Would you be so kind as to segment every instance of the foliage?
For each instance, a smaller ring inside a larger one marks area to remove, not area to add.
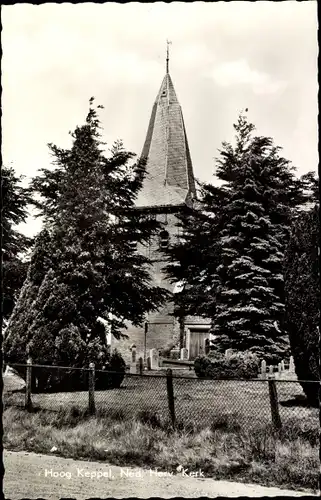
[[[319,191],[319,180],[316,175],[315,171],[311,171],[301,176],[301,181],[303,185],[305,196],[305,203],[310,203],[315,204],[319,203],[320,198]]]
[[[26,260],[23,256],[28,251],[32,244],[32,239],[27,237],[17,229],[18,225],[25,222],[28,216],[28,206],[32,201],[30,190],[22,186],[23,177],[16,175],[13,168],[3,166],[1,174],[1,219],[2,241],[2,313],[4,318],[8,319],[11,314],[23,283],[26,277],[28,264]]]
[[[135,200],[145,175],[145,161],[132,162],[134,155],[124,150],[122,142],[115,142],[108,157],[103,152],[97,115],[91,101],[86,123],[71,134],[73,141],[71,149],[62,149],[54,145],[49,145],[55,164],[55,170],[43,169],[30,185],[37,198],[35,203],[45,225],[36,242],[26,280],[8,326],[4,349],[6,359],[11,362],[25,362],[27,355],[31,356],[34,363],[81,367],[88,367],[90,362],[94,362],[98,370],[110,362],[105,327],[98,318],[104,319],[115,337],[120,338],[128,320],[136,326],[141,325],[147,312],[158,309],[168,295],[164,289],[152,285],[149,270],[150,261],[135,251],[131,242],[136,241],[144,246],[157,227],[157,222],[133,213]]]
[[[284,265],[286,300],[286,315],[288,332],[297,375],[299,380],[320,380],[319,363],[319,343],[320,301],[319,230],[319,206],[315,205],[313,209],[301,215],[294,224],[289,244],[286,251]],[[317,406],[318,402],[318,388],[316,384],[302,383],[302,387],[311,403]]]
[[[237,133],[235,147],[224,141],[217,161],[216,176],[220,182],[221,186],[203,185],[200,194],[200,199],[190,214],[181,216],[179,225],[182,236],[168,252],[171,262],[167,267],[168,276],[173,281],[183,281],[184,289],[174,297],[178,305],[176,310],[178,315],[197,314],[211,319],[217,344],[222,352],[229,348],[254,351],[260,355],[264,352],[265,358],[271,362],[279,361],[288,354],[289,343],[284,325],[284,286],[282,273],[283,255],[293,217],[310,198],[307,193],[313,184],[312,174],[303,181],[295,177],[294,169],[286,159],[280,156],[280,148],[275,146],[271,138],[253,135],[254,125],[248,122],[246,115],[241,114],[234,127]]]
[[[104,370],[116,373],[110,373],[96,372],[96,379],[95,386],[97,390],[101,390],[113,388],[119,388],[125,376],[126,364],[120,353],[115,349],[114,350],[111,355],[107,366],[103,367]]]
[[[253,353],[244,351],[246,352],[234,352],[228,357],[215,353],[214,357],[200,356],[194,360],[194,366],[195,372],[198,377],[206,377],[216,379],[250,379],[257,378],[259,370],[259,358]]]
[[[175,348],[175,343],[173,342],[168,342],[163,348],[159,350],[159,355],[162,357],[166,358],[170,358],[171,351]]]
[[[37,366],[32,369],[33,379],[32,384],[32,390],[34,393],[45,392],[65,392],[88,391],[89,374],[88,370],[76,370],[72,368],[68,369],[63,368],[37,367]],[[111,354],[107,346],[104,359],[105,363],[100,370],[95,371],[95,390],[102,390],[119,388],[124,378],[126,365],[120,353],[115,349]],[[25,379],[25,370],[19,369]]]

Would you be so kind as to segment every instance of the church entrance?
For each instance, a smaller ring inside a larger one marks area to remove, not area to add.
[[[206,354],[207,350],[207,346],[209,342],[210,338],[209,326],[204,325],[197,325],[193,326],[187,326],[186,339],[186,346],[188,350],[188,360],[194,360],[197,356]]]

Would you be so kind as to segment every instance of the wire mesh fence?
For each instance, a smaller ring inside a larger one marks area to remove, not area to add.
[[[85,412],[109,415],[117,414],[124,418],[132,418],[145,413],[167,421],[171,425],[191,425],[199,428],[218,425],[227,420],[233,420],[249,430],[256,424],[272,424],[277,427],[298,418],[308,421],[318,429],[318,409],[308,406],[301,387],[297,380],[279,380],[272,377],[265,380],[260,379],[248,380],[219,380],[194,378],[190,376],[173,376],[172,370],[165,370],[160,375],[149,372],[138,374],[96,371],[92,368],[85,369],[41,366],[37,365],[12,365],[13,370],[18,369],[22,377],[17,377],[17,372],[13,372],[5,377],[3,400],[4,407],[15,406],[32,410],[38,409],[52,411],[75,409]],[[320,382],[310,382],[319,388]]]

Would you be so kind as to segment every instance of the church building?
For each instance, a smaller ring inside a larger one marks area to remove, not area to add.
[[[167,49],[166,72],[153,106],[141,157],[147,158],[147,174],[142,188],[138,195],[135,209],[144,214],[148,213],[162,223],[162,229],[157,237],[151,238],[150,246],[139,246],[138,251],[145,254],[152,262],[151,274],[155,284],[163,287],[175,293],[175,285],[166,280],[163,269],[165,263],[164,255],[160,250],[166,248],[174,239],[178,233],[177,220],[176,215],[183,210],[191,208],[196,201],[196,192],[193,168],[182,111],[174,87],[169,71],[169,58]],[[210,321],[199,317],[185,317],[183,326],[173,314],[174,306],[173,302],[169,302],[158,311],[147,315],[144,327],[139,328],[129,325],[125,333],[129,336],[129,340],[113,341],[113,346],[117,347],[127,362],[131,357],[130,346],[135,345],[138,356],[142,356],[145,360],[152,348],[160,350],[174,344],[176,348],[184,346],[188,349],[188,358],[193,359],[199,354],[205,351],[205,342],[209,337]]]

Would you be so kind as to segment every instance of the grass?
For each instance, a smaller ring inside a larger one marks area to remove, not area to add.
[[[268,385],[267,381],[223,381],[173,377],[173,386],[175,401],[175,411],[178,419],[191,424],[195,422],[206,427],[210,425],[213,419],[219,414],[232,414],[237,412],[239,421],[251,428],[254,420],[258,425],[261,421],[267,424],[271,421],[271,414],[269,398]],[[168,406],[166,380],[165,376],[148,376],[144,377],[126,376],[121,388],[107,391],[95,391],[96,408],[100,409],[111,410],[115,408],[124,413],[128,418],[133,417],[140,411],[145,410],[160,414],[164,417],[168,415]],[[287,404],[297,397],[303,397],[302,387],[296,382],[276,382],[280,406],[281,421],[291,418],[314,418],[316,427],[318,424],[318,413],[317,409]],[[32,394],[32,401],[34,406],[44,409],[57,411],[61,408],[67,408],[78,407],[80,411],[84,411],[88,406],[88,392],[82,392],[51,394]],[[24,393],[19,393],[5,395],[5,405],[11,405],[24,406]]]
[[[176,430],[172,429],[168,418],[152,411],[141,410],[134,418],[127,418],[125,412],[100,409],[95,417],[89,416],[86,411],[75,408],[67,408],[54,412],[40,411],[33,414],[13,407],[3,410],[3,444],[5,448],[16,451],[23,450],[48,454],[53,446],[57,447],[59,456],[80,459],[106,461],[111,464],[125,466],[157,467],[161,470],[175,471],[178,465],[194,470],[201,468],[205,476],[296,489],[307,489],[314,492],[318,489],[319,451],[319,432],[314,419],[289,419],[284,422],[282,431],[276,434],[268,423],[254,424],[250,430],[244,426],[236,414],[219,415],[213,418],[209,426],[201,428],[195,424],[178,420]]]

